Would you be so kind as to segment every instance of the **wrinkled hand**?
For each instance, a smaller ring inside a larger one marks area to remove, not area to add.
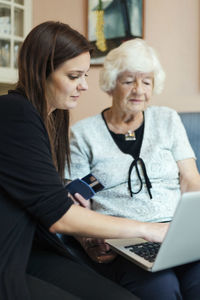
[[[94,261],[100,263],[108,263],[112,261],[116,258],[117,254],[113,251],[112,251],[110,247],[107,243],[106,244],[104,239],[90,238],[82,238],[81,244],[87,253],[90,258]]]

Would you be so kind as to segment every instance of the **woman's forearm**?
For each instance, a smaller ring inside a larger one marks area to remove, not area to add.
[[[168,228],[168,224],[150,223],[146,223],[128,219],[108,216],[83,208],[77,205],[72,205],[65,215],[59,220],[50,227],[50,231],[54,233],[58,232],[66,234],[91,237],[102,238],[129,238],[138,237],[154,241],[162,241]]]

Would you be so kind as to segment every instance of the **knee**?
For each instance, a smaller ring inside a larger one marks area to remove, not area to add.
[[[172,273],[168,273],[163,276],[158,277],[157,281],[155,283],[154,287],[157,291],[157,294],[160,295],[160,299],[179,299],[181,298],[181,294],[179,284],[179,282],[176,276]]]
[[[143,286],[138,290],[136,294],[142,299],[161,300],[159,299],[166,300],[173,300],[182,299],[178,280],[174,273],[170,272],[160,272],[158,273],[152,274],[152,276],[146,281],[145,281]]]

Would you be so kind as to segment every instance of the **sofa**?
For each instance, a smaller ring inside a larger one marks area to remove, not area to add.
[[[181,112],[179,114],[186,130],[189,140],[194,151],[197,159],[197,166],[200,173],[200,112]]]

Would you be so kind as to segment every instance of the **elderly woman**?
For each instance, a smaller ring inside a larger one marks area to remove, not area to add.
[[[153,93],[160,93],[163,89],[165,78],[165,74],[154,50],[146,44],[145,40],[136,39],[125,42],[109,53],[105,60],[104,66],[100,74],[100,85],[103,90],[112,97],[112,106],[106,109],[100,114],[80,121],[72,127],[71,148],[71,179],[82,177],[91,172],[104,184],[105,189],[95,195],[90,204],[91,209],[105,214],[129,218],[144,222],[169,222],[172,218],[181,194],[188,191],[200,190],[200,177],[196,165],[194,153],[190,145],[184,128],[177,113],[172,109],[165,107],[149,106],[150,101]],[[143,299],[200,299],[200,263],[198,262],[152,274],[145,271],[121,257],[111,252],[108,245],[101,239],[78,238],[82,245],[92,259],[94,268],[106,276],[116,281],[129,290]]]

